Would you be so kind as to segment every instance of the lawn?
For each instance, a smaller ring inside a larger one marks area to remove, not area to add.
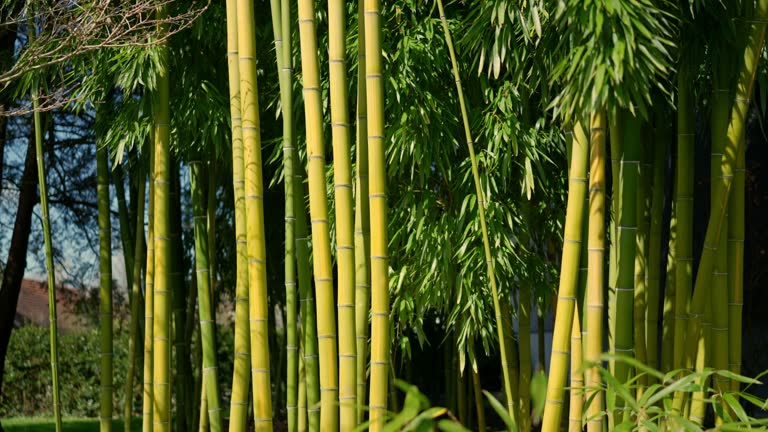
[[[11,418],[13,419],[2,420],[2,426],[6,432],[54,432],[55,428],[51,418]],[[99,420],[92,418],[65,418],[63,421],[64,425],[64,429],[68,432],[99,432]],[[132,431],[141,431],[141,418],[134,418],[132,421]],[[113,431],[122,431],[124,426],[123,419],[113,421]]]

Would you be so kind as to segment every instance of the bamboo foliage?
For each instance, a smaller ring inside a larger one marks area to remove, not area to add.
[[[299,0],[298,7],[306,130],[310,209],[314,274],[316,298],[318,347],[320,379],[320,430],[338,430],[338,370],[336,336],[336,321],[334,303],[334,291],[325,174],[325,146],[322,128],[323,117],[322,108],[322,96],[320,90],[320,72],[317,50],[314,3],[310,0]]]

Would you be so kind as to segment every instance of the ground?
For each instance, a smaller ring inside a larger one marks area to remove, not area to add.
[[[13,418],[15,419],[2,420],[2,428],[6,432],[54,432],[55,429],[53,421],[49,418]],[[68,418],[63,420],[65,430],[69,432],[99,432],[99,423],[98,419],[81,418]],[[134,418],[132,422],[132,431],[141,432],[141,418]],[[123,420],[113,420],[113,431],[123,431]]]

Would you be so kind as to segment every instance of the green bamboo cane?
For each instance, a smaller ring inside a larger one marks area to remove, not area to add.
[[[139,302],[141,298],[141,278],[142,264],[144,257],[144,204],[145,190],[143,181],[145,176],[143,166],[139,163],[137,170],[141,186],[138,191],[137,200],[137,211],[136,230],[134,242],[135,247],[134,252],[132,273],[132,294],[130,331],[129,346],[129,361],[125,388],[124,421],[125,432],[131,432],[131,427],[135,365],[135,361],[139,329],[140,309]]]
[[[597,365],[600,361],[600,356],[603,350],[604,283],[605,227],[605,174],[606,152],[605,140],[606,126],[606,112],[602,108],[592,114],[590,121],[590,155],[588,256],[588,279],[586,308],[587,312],[586,325],[590,332],[585,349],[585,362]],[[600,389],[600,376],[597,366],[593,366],[585,371],[585,383],[587,391],[585,397],[588,402],[586,412],[588,421],[587,426],[588,432],[602,432],[604,421],[602,416],[604,396]]]
[[[238,0],[237,6],[239,63],[242,119],[242,131],[244,147],[245,181],[245,203],[247,223],[247,245],[249,284],[249,309],[251,364],[255,428],[257,432],[272,430],[272,407],[268,332],[268,311],[266,269],[266,251],[264,226],[263,183],[256,58],[254,4],[252,0]]]
[[[564,392],[570,352],[570,339],[578,286],[579,266],[583,229],[584,207],[587,188],[588,141],[581,127],[574,129],[569,174],[568,201],[567,202],[563,249],[558,293],[557,310],[552,342],[552,350],[543,419],[542,432],[554,432],[559,431],[564,403]]]
[[[229,432],[243,432],[246,428],[249,404],[248,399],[250,383],[250,347],[249,324],[249,293],[246,221],[244,181],[244,155],[241,112],[237,17],[237,0],[226,0],[227,24],[227,55],[229,78],[231,125],[232,131],[232,153],[236,254],[236,276],[234,350],[234,359],[231,396],[230,401]]]
[[[356,404],[356,369],[357,365],[356,356],[355,288],[356,282],[354,240],[354,220],[350,142],[346,50],[346,6],[344,0],[328,0],[330,102],[335,192],[335,213],[336,221],[338,296],[338,330],[340,431],[350,431],[357,425]]]
[[[729,305],[729,370],[737,374],[741,374],[742,328],[743,288],[744,258],[744,243],[745,231],[744,227],[745,197],[745,155],[746,145],[742,142],[736,161],[732,191],[729,199],[728,238]],[[734,379],[731,383],[731,391],[739,392],[740,386],[739,381]]]
[[[678,103],[677,120],[678,124],[675,207],[676,215],[675,266],[675,292],[674,317],[675,315],[673,369],[681,369],[684,364],[683,354],[686,336],[685,330],[687,315],[692,289],[692,271],[693,249],[692,243],[693,211],[693,166],[694,138],[693,95],[690,87],[691,73],[686,66],[682,65],[678,74]]]
[[[320,73],[317,49],[314,2],[310,0],[299,0],[298,7],[307,141],[310,213],[312,226],[313,263],[316,295],[317,325],[320,383],[320,429],[325,430],[338,430],[338,364],[336,338],[336,321],[334,303],[334,291],[325,176],[325,145],[322,127],[323,118],[322,97],[320,90]]]
[[[145,325],[144,344],[143,387],[142,430],[147,431],[152,430],[153,410],[153,370],[154,345],[153,330],[154,290],[154,210],[155,195],[154,180],[155,152],[153,148],[154,144],[154,133],[153,131],[149,152],[150,156],[149,167],[149,187],[148,216],[147,251],[146,260],[144,318]],[[140,187],[145,187],[143,180]]]
[[[711,366],[718,370],[727,370],[729,361],[728,326],[729,322],[728,293],[728,237],[727,233],[728,217],[727,211],[722,222],[723,227],[726,231],[726,235],[721,235],[718,243],[712,279],[710,305],[712,309],[711,344],[712,355]],[[726,186],[725,172],[721,162],[725,148],[725,144],[728,122],[730,90],[726,86],[729,76],[728,65],[724,61],[716,67],[716,72],[714,76],[714,87],[711,132],[712,137],[711,158],[711,198],[713,205]],[[713,386],[717,392],[722,392],[730,388],[730,379],[719,375],[713,375]],[[716,415],[716,424],[722,424],[723,419]]]
[[[306,219],[306,208],[305,204],[306,190],[302,181],[302,171],[297,155],[294,161],[295,173],[295,184],[300,192],[294,194],[295,203],[293,207],[297,210],[296,231],[296,246],[298,270],[300,309],[302,331],[303,353],[302,359],[304,364],[305,374],[307,421],[310,431],[320,431],[320,413],[319,409],[320,395],[317,328],[315,300],[311,286],[311,275],[309,255],[309,243]]]
[[[205,212],[205,201],[203,187],[204,179],[202,178],[204,174],[200,161],[194,161],[189,163],[190,169],[190,179],[194,226],[196,274],[198,297],[198,308],[203,356],[202,372],[203,376],[203,386],[206,397],[210,430],[214,432],[222,431],[222,422],[219,404],[219,387],[218,382],[215,334],[216,330],[215,323],[213,319],[209,269],[209,248],[207,226],[207,216]]]
[[[294,278],[292,286],[286,283],[286,295],[287,321],[294,323],[289,328],[287,344],[287,349],[295,353],[293,363],[288,365],[289,377],[294,376],[297,382],[300,365],[298,325],[297,284],[295,276],[295,260],[297,256],[295,220],[297,211],[301,211],[304,207],[296,208],[296,204],[300,201],[296,195],[297,191],[296,178],[298,156],[295,150],[292,80],[293,66],[290,0],[281,0],[281,27],[283,43],[282,53],[283,63],[280,73],[281,82],[286,82],[281,87],[281,104],[283,108],[284,144],[284,151],[289,153],[290,158],[284,157],[285,169],[286,217],[289,213],[288,210],[290,205],[290,215],[293,219],[293,227],[294,231],[290,237],[291,251],[292,256],[290,260],[294,267],[291,273]],[[289,432],[298,430],[299,416],[306,416],[306,411],[298,413],[299,383],[294,384],[295,391],[291,390],[289,381],[287,406],[289,422]],[[286,260],[288,257],[288,249],[289,235],[286,231]],[[304,260],[303,266],[308,266],[308,261]],[[289,271],[286,266],[286,273]]]
[[[357,379],[357,422],[361,423],[364,419],[364,410],[366,399],[368,356],[368,344],[370,305],[370,213],[368,198],[369,189],[368,184],[368,165],[366,91],[365,29],[364,0],[358,0],[358,43],[357,99],[356,150],[356,198],[355,213],[355,308],[357,365],[356,369]]]
[[[452,66],[453,74],[457,89],[459,101],[464,127],[465,137],[471,161],[473,177],[478,203],[478,214],[480,221],[489,282],[490,282],[496,318],[496,325],[504,384],[508,413],[513,417],[515,413],[514,405],[516,400],[513,396],[509,366],[508,351],[506,346],[507,342],[504,335],[504,327],[501,323],[502,317],[502,311],[493,264],[490,242],[485,215],[486,195],[482,189],[479,171],[474,148],[474,143],[469,122],[467,109],[464,97],[455,51],[443,6],[442,0],[437,0],[438,7]]]
[[[39,187],[46,260],[46,268],[48,288],[49,330],[50,357],[53,394],[53,409],[55,428],[56,432],[62,431],[58,355],[58,337],[55,286],[56,288],[54,269],[53,254],[47,193],[46,173],[44,164],[42,115],[39,109],[38,90],[35,85],[32,96],[34,113],[33,117],[35,133],[35,147]],[[30,36],[34,38],[34,30],[32,30]]]
[[[531,428],[531,403],[530,399],[532,368],[531,337],[531,321],[532,295],[532,286],[526,282],[520,285],[518,293],[519,297],[518,322],[519,366],[519,386],[518,405],[519,419],[518,423],[521,432],[529,432]]]
[[[371,225],[371,312],[372,316],[371,337],[370,414],[371,432],[379,432],[382,428],[387,406],[387,393],[390,370],[389,363],[391,341],[389,315],[390,311],[388,266],[388,255],[387,175],[385,150],[384,111],[385,107],[382,44],[381,0],[365,0],[364,14],[365,18],[366,84],[367,111],[368,119],[367,138],[369,153],[369,167],[370,173],[369,194]]]
[[[154,259],[153,330],[153,432],[171,432],[171,368],[170,364],[171,350],[171,306],[172,296],[170,274],[172,270],[170,211],[171,202],[170,197],[171,176],[170,163],[170,128],[169,79],[167,70],[161,70],[157,80],[157,100],[154,115],[154,191]],[[165,60],[168,55],[168,46],[161,45],[160,57]],[[162,20],[165,16],[165,10],[161,8],[157,13],[157,19]]]
[[[191,369],[189,345],[187,335],[187,309],[188,291],[185,280],[184,261],[181,228],[180,166],[177,158],[171,155],[170,172],[170,240],[171,260],[170,283],[172,298],[172,315],[173,321],[171,331],[173,338],[172,362],[175,366],[172,375],[176,391],[175,400],[176,414],[175,418],[178,426],[181,430],[193,429],[194,422],[195,400],[193,378]]]
[[[676,312],[675,308],[677,295],[675,282],[676,276],[676,256],[677,220],[676,199],[672,198],[671,203],[670,225],[666,273],[666,284],[664,288],[663,311],[663,320],[661,350],[661,371],[668,372],[672,370],[674,365],[674,355],[675,351],[674,347]],[[676,174],[674,174],[673,180],[673,198],[677,195],[677,186]]]
[[[502,315],[502,324],[504,327],[505,347],[507,351],[507,359],[509,359],[510,380],[511,392],[513,396],[511,407],[513,411],[513,419],[514,419],[520,419],[520,391],[519,372],[520,366],[518,348],[514,336],[513,315],[511,302],[505,298],[501,303]],[[517,420],[519,426],[522,422]]]
[[[746,122],[759,56],[763,46],[768,16],[768,0],[760,0],[757,4],[755,18],[749,22],[751,26],[744,51],[742,64],[739,73],[734,101],[731,111],[727,132],[727,140],[721,163],[721,172],[724,178],[724,186],[716,204],[717,211],[711,213],[704,242],[704,248],[697,273],[693,298],[691,302],[691,311],[687,326],[684,365],[689,368],[693,367],[697,352],[701,323],[700,318],[708,301],[708,287],[714,267],[716,256],[715,252],[720,239],[724,217],[727,211],[729,197],[735,160],[742,149]],[[683,399],[681,392],[676,395],[673,408],[679,413],[682,407]]]
[[[637,198],[640,157],[640,121],[627,110],[620,109],[616,114],[614,121],[618,123],[614,129],[618,131],[619,135],[611,137],[612,146],[618,147],[619,175],[616,182],[618,193],[618,199],[616,221],[616,244],[619,249],[617,254],[616,315],[616,322],[613,353],[633,357],[634,352],[633,335],[633,318],[634,266],[636,256],[637,214]],[[626,383],[630,378],[630,366],[625,362],[618,360],[615,364],[615,377],[621,384]],[[620,424],[623,419],[623,399],[617,397],[615,410],[613,414],[614,426]]]
[[[298,360],[299,364],[298,369],[298,384],[297,407],[297,423],[296,430],[299,432],[306,432],[308,429],[306,400],[306,381],[305,368],[303,358],[304,353],[303,348],[302,336],[299,334],[299,345]]]
[[[98,214],[100,247],[99,258],[100,280],[100,363],[100,430],[103,432],[112,430],[113,400],[113,323],[112,306],[111,239],[108,150],[103,144],[97,144],[97,176]]]
[[[650,184],[651,165],[649,161],[652,154],[653,142],[646,132],[641,135],[643,142],[639,143],[640,162],[638,166],[638,179],[636,192],[637,206],[637,230],[635,239],[636,249],[634,264],[634,276],[633,321],[634,357],[642,363],[647,364],[645,323],[647,310],[647,277],[649,232],[650,228],[649,222]],[[637,386],[636,391],[637,397],[641,397],[647,384],[647,375],[641,373],[637,378]],[[651,130],[645,127],[644,131]]]
[[[275,43],[277,69],[278,67],[281,108],[283,119],[283,155],[285,202],[285,241],[284,274],[286,298],[286,402],[288,430],[292,432],[297,428],[298,367],[298,354],[296,288],[295,235],[294,164],[293,166],[295,148],[293,140],[293,103],[291,78],[292,72],[291,40],[290,36],[290,5],[288,1],[271,0],[272,23]]]
[[[653,147],[651,207],[647,275],[648,282],[647,287],[647,311],[645,317],[647,364],[654,369],[658,369],[659,363],[658,336],[658,317],[661,286],[661,248],[664,202],[666,163],[667,158],[669,129],[661,111],[656,117],[656,125],[654,137],[655,142]],[[649,376],[649,384],[653,382],[653,378]]]

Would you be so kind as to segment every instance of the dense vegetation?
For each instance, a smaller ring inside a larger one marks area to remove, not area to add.
[[[56,143],[69,137],[55,128],[62,115],[88,133],[92,223],[99,280],[98,345],[89,397],[107,431],[114,416],[142,415],[143,430],[273,430],[285,423],[288,430],[352,430],[361,424],[375,431],[435,426],[443,430],[492,428],[558,430],[697,430],[711,426],[760,424],[743,407],[765,404],[748,391],[757,381],[742,376],[747,147],[764,143],[747,131],[761,127],[768,104],[763,60],[768,0],[667,2],[600,0],[421,2],[277,0],[232,0],[197,3],[149,0],[115,4],[105,0],[78,7],[31,0],[3,3],[0,47],[7,55],[0,77],[4,119],[2,143],[26,148],[15,223],[0,294],[0,306],[15,305],[27,251],[32,209],[39,198],[48,286],[55,287],[55,242],[47,190],[67,187],[48,160]],[[71,357],[50,318],[51,407],[59,431]],[[112,254],[121,249],[130,308],[129,334],[115,333]],[[695,157],[708,156],[709,209],[695,201]],[[0,363],[5,364],[11,331],[12,309],[0,311]],[[216,315],[223,303],[232,317],[232,340],[223,340]],[[433,373],[437,355],[443,368],[419,390],[399,381]],[[550,357],[545,360],[544,321],[549,310],[555,315]],[[26,139],[7,137],[17,119],[27,119]],[[531,321],[538,321],[538,341],[531,341]],[[532,344],[538,344],[539,364],[532,362]],[[700,240],[693,230],[698,223],[707,227]],[[128,359],[117,363],[118,348]]]

